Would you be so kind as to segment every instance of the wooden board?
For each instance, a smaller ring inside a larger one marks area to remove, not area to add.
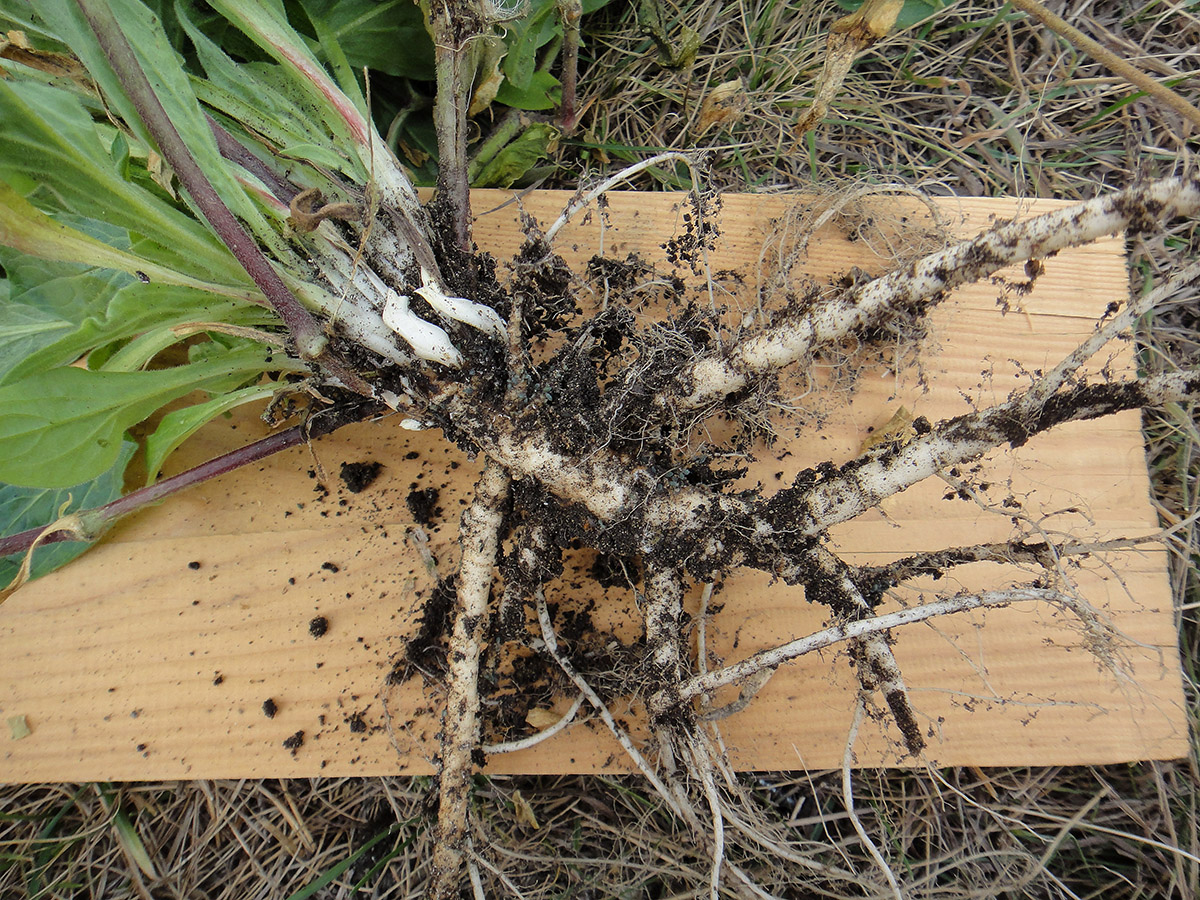
[[[432,769],[435,701],[417,681],[389,687],[386,677],[435,581],[414,547],[409,492],[431,486],[440,490],[429,547],[441,573],[455,567],[454,535],[479,465],[433,434],[365,423],[202,487],[127,520],[82,560],[21,590],[0,611],[0,717],[24,716],[33,732],[19,741],[0,735],[0,779],[7,782],[429,773]],[[1188,746],[1165,556],[1155,548],[1109,555],[1069,570],[1079,589],[1125,637],[1118,672],[1099,666],[1066,616],[1033,606],[955,617],[901,633],[896,650],[923,721],[933,735],[927,758],[936,765],[1073,764],[1184,756]],[[846,460],[901,404],[934,420],[1001,399],[1032,370],[1054,362],[1089,332],[1097,314],[1127,291],[1122,242],[1114,239],[1050,259],[1032,294],[1003,309],[995,283],[964,289],[936,310],[920,367],[861,376],[853,402],[818,428],[762,452],[747,481],[778,486],[810,463]],[[1138,413],[1063,428],[986,463],[994,503],[1010,495],[1048,532],[1102,539],[1154,530]],[[747,710],[722,722],[724,739],[737,765],[746,769],[790,769],[841,764],[856,686],[843,651],[834,650],[781,670]],[[947,485],[936,481],[912,489],[836,532],[838,548],[854,562],[882,561],[916,550],[1007,538],[1014,529],[1009,517],[960,500],[946,500]],[[726,606],[708,627],[709,650],[728,661],[823,626],[823,612],[803,602],[803,592],[751,573],[731,577],[718,599]],[[758,272],[771,270],[793,197],[735,196],[724,198],[720,238],[709,257],[721,302],[752,309]],[[669,274],[661,245],[684,226],[679,196],[613,193],[604,214],[583,215],[558,241],[569,261],[578,265],[600,250],[620,258],[635,251]],[[567,772],[623,769],[625,763],[601,725],[589,719],[534,750],[490,758],[489,772]],[[823,230],[802,269],[821,280],[851,267],[879,268],[867,249],[881,239],[868,215]],[[582,554],[553,599],[565,609],[596,600],[595,620],[631,636],[635,625],[615,614],[625,607],[595,585]],[[520,243],[516,203],[495,211],[511,194],[479,191],[477,240],[504,261]],[[172,463],[177,469],[262,435],[265,428],[248,413],[201,434]],[[967,232],[1031,208],[1012,202],[955,199],[942,207]],[[923,593],[1003,586],[1029,574],[992,565],[965,567]],[[855,748],[860,765],[905,764],[885,726],[868,722]],[[348,494],[337,477],[342,462],[383,462],[381,479],[361,494]],[[544,223],[553,219],[567,196],[542,192],[518,204]],[[327,635],[311,637],[308,622],[319,614],[330,623]],[[304,744],[290,751],[283,742],[300,731]],[[617,717],[636,720],[636,710],[616,708]]]

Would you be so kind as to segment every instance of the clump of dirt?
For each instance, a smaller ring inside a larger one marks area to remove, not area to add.
[[[412,489],[406,498],[406,503],[417,524],[430,527],[435,524],[437,515],[442,511],[437,506],[440,494],[438,489],[431,487],[422,489],[413,484]]]
[[[554,252],[535,230],[537,226],[527,222],[526,227],[529,236],[511,266],[513,270],[512,293],[521,298],[521,313],[524,330],[530,339],[535,341],[562,328],[569,320],[580,313],[573,290],[574,274],[564,260]]]
[[[408,681],[414,670],[426,673],[441,673],[445,668],[445,640],[451,624],[451,615],[457,596],[454,575],[439,581],[428,600],[422,607],[416,635],[408,641],[401,656],[395,663],[388,677],[388,683],[394,685]]]
[[[360,493],[376,481],[383,468],[382,463],[375,461],[366,461],[362,462],[341,463],[340,477],[347,490],[353,493]]]
[[[694,274],[699,275],[705,271],[705,256],[713,247],[719,235],[716,219],[721,207],[720,195],[691,192],[686,202],[691,207],[691,211],[682,214],[683,233],[673,237],[660,246],[665,250],[668,262],[677,266],[687,265]]]

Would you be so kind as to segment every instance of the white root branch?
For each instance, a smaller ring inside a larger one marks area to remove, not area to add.
[[[817,536],[833,525],[852,520],[885,499],[943,470],[978,458],[1000,445],[1020,446],[1037,433],[1066,422],[1084,420],[1130,409],[1200,398],[1200,371],[1190,370],[1151,376],[1140,380],[1069,389],[1039,402],[1036,387],[988,410],[935,425],[929,434],[919,437],[895,453],[880,455],[863,464],[844,467],[843,472],[805,489],[810,518],[796,528],[804,536]]]
[[[1019,602],[1044,602],[1063,606],[1074,612],[1090,624],[1095,619],[1078,600],[1058,591],[1036,588],[1016,588],[941,599],[914,607],[834,626],[776,647],[761,651],[741,661],[693,678],[679,686],[678,699],[686,703],[695,697],[738,683],[764,669],[772,669],[805,655],[848,640],[857,639],[938,617],[984,608],[1003,607]]]
[[[567,711],[558,721],[530,736],[517,740],[495,744],[485,744],[482,748],[485,753],[490,755],[513,752],[530,748],[547,740],[567,728],[574,720],[585,699],[585,695],[580,693]]]
[[[463,516],[459,534],[462,555],[456,584],[457,600],[448,657],[448,688],[442,732],[437,839],[433,859],[433,881],[431,896],[440,900],[457,897],[467,850],[471,777],[476,769],[474,755],[479,746],[479,665],[483,639],[488,630],[490,594],[510,480],[502,467],[490,462],[478,480],[475,499]]]
[[[911,706],[900,668],[889,645],[889,634],[885,631],[872,633],[854,641],[858,651],[857,675],[864,692],[880,691],[902,733],[909,753],[915,756],[925,747]],[[853,580],[846,564],[825,547],[817,546],[812,554],[815,569],[825,583],[822,590],[831,592],[837,597],[834,607],[841,615],[852,618],[867,618],[873,613],[870,606]],[[809,584],[815,584],[814,574],[809,575]]]
[[[1174,217],[1194,215],[1200,210],[1200,179],[1171,178],[1134,186],[1123,191],[1023,221],[1002,224],[974,238],[924,258],[899,271],[877,278],[840,296],[793,315],[784,315],[779,323],[749,335],[718,356],[705,356],[693,363],[677,381],[691,388],[674,401],[689,407],[703,407],[747,386],[751,379],[772,373],[806,357],[815,347],[836,342],[895,309],[915,310],[956,286],[980,280],[1009,265],[1048,256],[1069,247],[1082,245],[1128,228],[1151,229]]]
[[[561,229],[566,226],[574,215],[592,203],[600,196],[648,169],[666,162],[678,162],[687,166],[691,174],[693,185],[698,187],[700,180],[695,161],[691,155],[675,151],[667,151],[636,163],[607,178],[598,185],[586,192],[581,193],[569,203],[557,220],[545,231],[544,238],[547,244],[552,243]]]

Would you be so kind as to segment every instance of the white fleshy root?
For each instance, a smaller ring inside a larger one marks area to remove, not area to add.
[[[1046,257],[1068,247],[1085,244],[1130,227],[1197,213],[1200,208],[1200,181],[1172,178],[1144,184],[1020,222],[1006,222],[972,239],[926,257],[905,269],[882,276],[838,297],[820,303],[800,316],[784,316],[779,324],[750,334],[720,355],[703,357],[695,361],[680,383],[691,384],[691,393],[679,401],[687,408],[703,407],[745,387],[755,378],[783,368],[804,358],[814,347],[831,344],[867,324],[884,311],[915,308],[945,290],[979,280],[1011,264]]]
[[[421,269],[423,286],[415,290],[435,311],[446,317],[463,323],[499,338],[504,338],[506,333],[505,323],[495,310],[464,298],[448,296],[426,270]]]
[[[420,358],[456,367],[462,364],[462,357],[454,347],[447,333],[439,327],[427,322],[412,312],[409,306],[409,297],[388,289],[382,313],[382,323],[408,344]]]

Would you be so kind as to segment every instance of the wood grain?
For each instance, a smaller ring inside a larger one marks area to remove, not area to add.
[[[436,524],[426,529],[438,572],[454,570],[454,532],[480,466],[432,433],[409,433],[385,423],[365,423],[192,491],[124,522],[80,561],[23,589],[0,609],[0,716],[24,715],[33,733],[19,741],[1,737],[0,778],[6,782],[432,773],[437,697],[417,679],[391,686],[387,676],[435,582],[415,548],[407,497],[413,489],[438,488]],[[1187,752],[1187,732],[1164,554],[1155,548],[1087,560],[1069,571],[1081,595],[1102,609],[1125,639],[1111,668],[1098,664],[1067,617],[1044,608],[1014,608],[952,618],[903,632],[895,649],[931,738],[927,761],[937,765],[1077,764],[1180,757]],[[791,376],[785,387],[801,393],[811,374],[827,391],[804,398],[820,424],[758,452],[745,480],[772,489],[815,461],[847,459],[901,404],[933,421],[996,401],[1077,344],[1107,304],[1127,292],[1122,243],[1116,238],[1051,259],[1028,297],[995,283],[964,288],[936,310],[917,367],[863,371],[848,405],[844,386],[830,392],[846,361]],[[984,462],[990,502],[1011,498],[1048,532],[1102,539],[1154,530],[1138,413],[1067,426]],[[842,759],[856,685],[842,649],[781,669],[748,710],[721,723],[735,763],[746,770],[827,767]],[[1008,516],[953,498],[943,481],[914,487],[835,533],[837,548],[854,562],[882,561],[916,550],[1007,538],[1014,527]],[[752,313],[759,271],[771,271],[810,202],[782,195],[725,197],[718,240],[709,255],[717,302]],[[710,654],[729,661],[823,625],[822,611],[805,603],[802,591],[745,572],[727,579],[708,633]],[[684,228],[685,205],[678,195],[612,193],[604,210],[582,214],[557,242],[577,270],[600,250],[618,259],[635,252],[668,276],[662,245]],[[890,229],[920,226],[921,209],[888,200],[852,212],[821,232],[796,276],[823,281],[856,266],[875,272]],[[534,750],[489,759],[494,772],[570,772],[624,769],[624,761],[601,727],[587,720]],[[595,585],[590,554],[578,552],[551,599],[562,613],[594,602],[593,621],[629,639],[637,634],[627,594]],[[568,196],[541,192],[478,217],[476,240],[504,263],[520,246],[518,207],[546,224]],[[250,412],[206,430],[177,454],[175,470],[266,433]],[[997,587],[1030,577],[1014,567],[975,565],[914,588],[907,597]],[[1031,209],[1011,201],[951,200],[941,206],[963,234]],[[866,726],[855,752],[860,765],[905,764],[886,725]],[[342,462],[381,461],[382,477],[362,494],[349,494],[337,476]],[[476,192],[474,209],[489,212],[512,198],[507,192]],[[704,277],[677,270],[698,302],[710,302]],[[314,639],[308,625],[315,615],[327,618],[329,633]],[[617,707],[617,716],[636,722],[638,710]],[[304,743],[292,750],[283,743],[301,731]],[[1128,356],[1099,361],[1128,367]]]

